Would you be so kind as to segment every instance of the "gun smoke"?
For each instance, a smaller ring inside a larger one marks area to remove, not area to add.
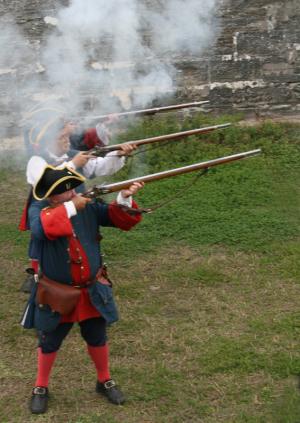
[[[175,95],[178,75],[174,62],[184,53],[198,55],[214,41],[216,34],[215,16],[219,0],[166,0],[162,3],[158,0],[149,1],[127,0],[72,0],[69,5],[58,10],[55,16],[43,16],[46,28],[43,40],[31,42],[14,22],[12,16],[4,15],[0,22],[0,82],[4,81],[3,85],[4,95],[1,102],[7,111],[7,126],[11,128],[13,117],[24,115],[32,106],[51,100],[65,109],[70,116],[84,116],[87,108],[99,113],[116,112],[124,109],[146,107],[154,101]],[[2,139],[6,134],[2,128]]]

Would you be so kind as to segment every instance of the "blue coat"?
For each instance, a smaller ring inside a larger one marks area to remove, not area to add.
[[[43,201],[39,202],[35,201],[31,205],[28,212],[31,231],[33,239],[39,247],[38,258],[43,274],[49,278],[65,284],[71,284],[72,280],[70,268],[70,259],[68,251],[68,241],[67,237],[63,236],[53,240],[49,240],[45,234],[40,217],[42,209],[48,206],[48,201]],[[108,209],[108,205],[104,203],[93,202],[89,204],[75,216],[70,219],[75,233],[79,240],[87,256],[90,269],[91,279],[94,279],[101,265],[101,255],[99,239],[100,233],[100,226],[116,226],[110,219]],[[26,329],[34,327],[39,330],[48,331],[52,331],[59,324],[60,318],[59,313],[52,311],[48,306],[40,307],[35,306],[35,291],[29,300],[27,316],[25,317],[23,325]],[[118,312],[115,304],[111,287],[97,282],[88,287],[90,299],[95,308],[98,310],[108,323],[112,323],[118,320]]]

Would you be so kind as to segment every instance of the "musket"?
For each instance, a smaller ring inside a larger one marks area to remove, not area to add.
[[[189,136],[208,133],[214,131],[218,129],[223,129],[228,127],[232,124],[227,123],[226,124],[222,124],[206,127],[189,130],[180,132],[142,139],[134,141],[129,141],[125,144],[134,144],[138,146],[160,142],[180,139],[185,138]],[[114,145],[102,146],[104,147],[96,146],[87,152],[87,154],[91,154],[95,156],[101,156],[113,151],[121,150],[122,144],[112,144]]]
[[[120,191],[124,189],[128,189],[133,183],[138,182],[148,183],[151,182],[192,172],[203,169],[203,170],[220,165],[243,159],[258,155],[261,151],[261,149],[253,150],[219,158],[186,166],[156,173],[135,178],[119,182],[109,184],[97,185],[93,187],[82,195],[91,198],[96,198],[102,195],[106,194]]]
[[[157,113],[175,110],[183,109],[187,108],[198,107],[209,103],[209,101],[199,101],[193,102],[188,103],[178,104],[168,106],[152,108],[137,110],[130,111],[117,113],[113,113],[96,116],[88,116],[83,119],[88,120],[105,120],[112,116],[121,117],[137,116],[152,115]]]

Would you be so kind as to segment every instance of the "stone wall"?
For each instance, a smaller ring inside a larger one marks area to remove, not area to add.
[[[296,114],[300,112],[300,0],[287,0],[283,1],[267,0],[225,0],[219,12],[219,35],[214,47],[203,53],[201,57],[192,56],[178,57],[173,59],[177,69],[178,99],[184,100],[210,99],[211,109],[218,112],[241,111],[263,115],[274,114]],[[0,4],[0,15],[10,13],[26,35],[34,49],[31,63],[24,64],[18,69],[0,69],[0,91],[2,100],[0,104],[0,127],[8,126],[12,135],[16,133],[15,122],[19,120],[18,103],[14,103],[14,97],[11,93],[12,87],[17,99],[19,88],[24,80],[30,78],[43,78],[42,68],[39,62],[39,50],[40,42],[52,28],[45,20],[46,16],[53,16],[58,6],[67,5],[68,0],[3,0]],[[37,98],[43,93],[35,93]]]
[[[193,62],[189,68],[186,64],[186,85],[190,92],[197,93],[208,96],[215,108],[222,110],[229,108],[245,111],[255,111],[261,114],[268,113],[296,113],[300,111],[300,4],[299,0],[286,0],[282,1],[266,0],[232,0],[229,4],[223,7],[221,14],[222,30],[216,44],[213,54],[205,58],[204,63],[200,60]],[[200,74],[198,69],[205,69]]]

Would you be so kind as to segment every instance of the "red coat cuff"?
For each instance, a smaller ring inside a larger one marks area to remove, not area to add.
[[[68,217],[66,209],[63,204],[57,207],[53,208],[47,208],[42,210],[40,216],[43,229],[47,238],[51,240],[54,240],[59,237],[70,236],[73,234],[73,228],[69,218]]]
[[[98,137],[97,133],[96,128],[91,128],[87,130],[86,131],[84,135],[84,144],[88,147],[86,148],[90,149],[94,148],[97,144],[98,146],[102,146],[104,145],[100,138]]]
[[[19,225],[18,227],[20,231],[24,231],[28,230],[28,200],[27,202],[24,208],[23,207],[22,215],[20,220]]]
[[[141,214],[131,215],[121,209],[116,202],[117,201],[115,201],[110,204],[109,205],[109,217],[115,226],[125,231],[129,230],[138,223],[142,220],[142,218]],[[133,200],[132,204],[132,208],[138,208],[138,206]]]
[[[28,211],[33,199],[32,193],[32,189],[31,189],[28,196],[26,203],[23,209],[21,218],[18,226],[19,230],[24,231],[28,230],[29,228],[28,215]]]

